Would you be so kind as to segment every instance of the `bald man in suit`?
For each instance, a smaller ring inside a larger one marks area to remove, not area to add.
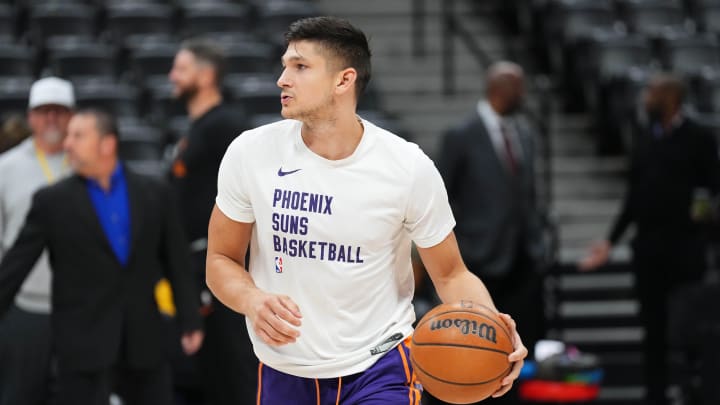
[[[455,230],[462,256],[469,269],[483,280],[494,299],[498,310],[512,314],[522,328],[521,333],[524,341],[531,350],[542,334],[542,311],[541,278],[536,264],[543,252],[539,211],[536,206],[534,161],[535,149],[533,134],[528,125],[517,117],[525,93],[523,69],[518,65],[510,62],[498,62],[488,69],[486,79],[486,98],[479,101],[471,115],[466,121],[448,131],[443,138],[437,164],[447,188],[450,201],[457,223]],[[515,395],[509,394],[500,398],[487,400],[482,403],[513,403]]]

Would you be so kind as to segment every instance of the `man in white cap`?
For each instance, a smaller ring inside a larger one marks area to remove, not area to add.
[[[28,122],[32,131],[32,136],[0,156],[0,249],[0,260],[13,243],[24,222],[34,191],[54,182],[70,173],[63,151],[63,142],[75,104],[74,90],[71,82],[54,77],[47,77],[36,81],[30,89],[28,108]],[[51,348],[52,342],[50,335],[50,269],[46,252],[44,252],[17,294],[14,306],[0,322],[0,401],[0,405],[21,404],[32,405],[45,403],[49,393]]]

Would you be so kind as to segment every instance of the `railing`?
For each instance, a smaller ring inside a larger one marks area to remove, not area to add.
[[[444,96],[451,96],[456,94],[456,52],[455,43],[457,38],[466,47],[483,70],[487,69],[495,60],[484,50],[478,40],[466,26],[459,16],[456,6],[456,0],[431,0],[441,3],[441,27],[442,87]],[[525,115],[538,130],[541,145],[540,152],[544,162],[544,176],[542,180],[545,200],[538,203],[545,209],[547,215],[552,205],[552,163],[551,142],[550,138],[552,113],[550,100],[552,95],[552,83],[547,77],[539,76],[530,85],[541,101],[535,109],[525,108]],[[412,12],[411,48],[413,57],[417,59],[424,59],[427,55],[426,21],[428,17],[426,4],[428,0],[412,0]],[[548,226],[550,230],[553,248],[557,250],[557,233],[552,223],[548,218]]]
[[[440,2],[441,6],[442,46],[442,68],[443,90],[444,94],[449,95],[455,94],[455,47],[454,40],[456,36],[468,49],[479,62],[483,68],[487,68],[494,60],[481,48],[471,33],[457,16],[455,0],[435,0]],[[415,58],[424,58],[426,54],[426,47],[425,22],[427,17],[426,0],[412,0],[412,53]]]

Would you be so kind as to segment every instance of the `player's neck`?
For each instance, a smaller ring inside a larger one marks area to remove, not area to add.
[[[216,88],[200,89],[197,94],[192,99],[188,100],[187,105],[188,113],[192,121],[197,119],[222,102],[222,95]]]
[[[303,121],[302,134],[303,140],[307,147],[315,153],[329,160],[340,160],[349,157],[354,152],[361,140],[365,129],[353,110],[346,113],[337,115],[329,119]]]

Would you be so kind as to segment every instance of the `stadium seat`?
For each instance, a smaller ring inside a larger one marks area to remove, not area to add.
[[[700,75],[703,71],[708,70],[720,71],[720,46],[716,37],[712,36],[697,36],[693,37],[681,37],[662,41],[660,49],[662,62],[665,68],[673,71],[679,74],[690,77]]]
[[[259,4],[258,18],[261,22],[257,27],[256,31],[259,36],[265,40],[275,45],[284,45],[284,34],[291,23],[299,19],[319,15],[319,10],[316,5],[310,2],[297,0],[274,0]]]
[[[655,59],[651,51],[649,42],[646,38],[635,36],[608,36],[598,40],[592,44],[593,52],[590,59],[589,64],[597,67],[596,75],[589,77],[591,80],[595,79],[604,82],[616,77],[622,77],[628,74],[628,71],[633,68],[643,68],[648,67],[655,63]]]
[[[564,43],[570,43],[587,38],[599,31],[613,31],[618,20],[615,14],[612,3],[608,1],[599,0],[563,0],[557,3],[555,10],[552,15],[552,19],[550,28],[555,37],[560,39]]]
[[[621,8],[623,11],[624,18],[631,32],[641,35],[652,37],[661,37],[668,34],[689,33],[693,33],[695,29],[691,19],[688,16],[679,0],[626,0]]]
[[[29,77],[14,78],[4,79],[0,80],[0,122],[4,121],[9,116],[15,114],[25,115],[27,111],[29,91],[33,81],[33,79]]]
[[[35,76],[36,72],[35,59],[35,54],[31,48],[20,44],[6,43],[0,43],[0,76]]]
[[[124,83],[100,82],[88,82],[84,83],[75,83],[76,102],[79,107],[94,107],[103,109],[112,113],[117,117],[122,118],[127,117],[134,118],[139,117],[139,91],[134,87]]]
[[[236,76],[231,80],[226,80],[225,84],[228,89],[231,96],[231,103],[240,107],[251,116],[258,114],[279,114],[281,109],[280,98],[280,90],[276,83],[278,78],[270,74],[248,74],[244,76]]]
[[[695,18],[697,22],[699,31],[707,33],[720,34],[720,1],[719,3],[705,5],[699,11],[695,13]]]
[[[224,50],[226,63],[226,71],[228,76],[239,74],[252,73],[266,73],[270,72],[275,68],[280,65],[279,58],[276,54],[275,49],[269,44],[258,42],[239,42],[237,43],[224,46]]]
[[[128,124],[119,123],[119,156],[132,171],[162,179],[166,179],[168,171],[168,165],[165,159],[166,144],[164,134],[157,128],[141,122],[136,122]]]
[[[183,15],[181,21],[181,27],[180,34],[184,37],[197,36],[203,34],[217,32],[232,32],[243,31],[252,32],[252,23],[253,21],[250,6],[238,3],[205,1],[206,2],[196,2],[184,4],[182,8]]]
[[[125,160],[147,160],[158,161],[163,160],[165,143],[165,138],[161,131],[152,126],[140,123],[125,125],[119,125],[119,153],[121,158]]]
[[[175,9],[167,4],[130,1],[128,2],[119,2],[108,5],[106,9],[107,31],[113,41],[127,47],[132,44],[141,43],[147,35],[169,37],[173,34],[174,28],[173,20],[175,16]]]
[[[143,87],[154,87],[156,82],[161,84],[167,82],[169,73],[172,67],[174,58],[179,48],[179,42],[172,40],[159,40],[155,41],[148,41],[133,45],[129,51],[128,60],[129,58],[130,71],[134,80],[142,84]]]
[[[583,43],[589,38],[599,33],[606,33],[617,29],[613,6],[610,0],[558,0],[548,4],[545,10],[546,18],[543,22],[542,34],[548,55],[548,62],[552,71],[562,75],[572,81],[577,78],[577,72],[578,68],[573,65],[574,61],[582,59]]]
[[[150,120],[154,123],[162,125],[168,125],[168,122],[175,117],[184,117],[187,113],[186,108],[183,102],[175,98],[172,93],[173,86],[167,78],[163,83],[159,79],[148,88],[148,95],[149,105],[147,113]]]
[[[700,113],[715,114],[720,113],[720,72],[716,71],[706,71],[688,81],[688,97],[692,103],[696,111]]]
[[[49,2],[35,5],[30,9],[29,25],[31,40],[36,46],[42,46],[47,42],[58,36],[63,37],[80,37],[91,38],[95,36],[97,32],[97,13],[94,7],[86,4],[76,3]]]
[[[116,68],[117,64],[116,55],[116,51],[114,47],[104,43],[79,41],[56,41],[48,51],[48,63],[54,74],[64,77],[76,80],[91,77],[100,77],[108,79],[107,81],[112,81],[117,75]]]
[[[11,39],[15,38],[17,34],[18,19],[18,15],[14,7],[8,4],[0,3],[0,37]]]

